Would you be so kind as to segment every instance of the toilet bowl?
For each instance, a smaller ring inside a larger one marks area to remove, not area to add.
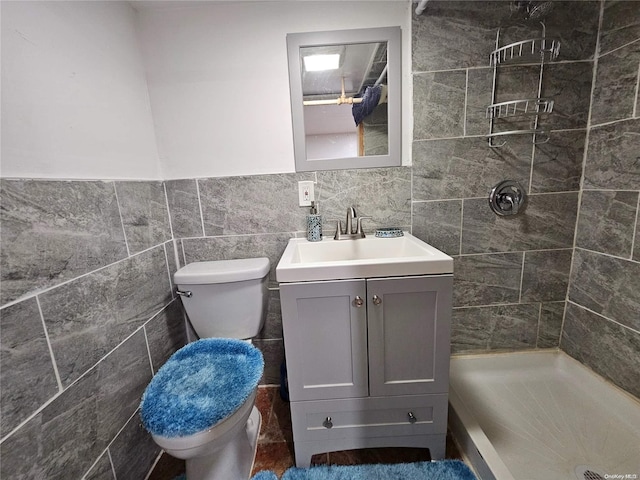
[[[187,345],[175,353],[158,371],[145,391],[141,405],[141,416],[143,424],[157,444],[170,455],[186,460],[187,480],[247,480],[253,467],[261,418],[255,404],[258,384],[263,372],[264,364],[260,351],[245,340],[254,336],[261,330],[266,315],[269,262],[266,258],[191,263],[176,272],[174,279],[191,324],[201,339]]]

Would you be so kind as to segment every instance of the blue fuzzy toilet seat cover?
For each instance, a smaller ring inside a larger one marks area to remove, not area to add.
[[[177,437],[191,435],[211,427],[232,414],[246,401],[258,384],[263,372],[264,364],[261,352],[250,344],[241,340],[221,338],[209,338],[190,343],[173,354],[169,360],[157,372],[143,394],[140,414],[144,426],[151,434],[168,437]]]

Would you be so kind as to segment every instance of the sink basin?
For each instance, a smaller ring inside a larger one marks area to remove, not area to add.
[[[276,277],[278,282],[293,282],[358,278],[434,274],[449,274],[453,272],[453,259],[447,255],[405,231],[404,236],[395,238],[382,238],[371,236],[362,239],[337,241],[327,237],[319,242],[309,242],[304,238],[291,238],[276,268]]]

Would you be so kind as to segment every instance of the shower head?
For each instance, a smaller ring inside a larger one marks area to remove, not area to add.
[[[512,10],[523,12],[526,20],[540,20],[547,16],[547,15],[554,7],[553,1],[537,1],[533,0],[523,1],[521,0],[512,2]]]

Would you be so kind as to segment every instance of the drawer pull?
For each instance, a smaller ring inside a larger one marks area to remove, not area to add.
[[[409,411],[407,415],[408,415],[409,422],[412,423],[412,424],[417,422],[417,419],[413,413],[413,412]]]
[[[360,296],[356,296],[354,301],[354,305],[359,308],[360,306],[361,308],[364,304],[364,301]]]
[[[322,424],[325,428],[330,429],[334,426],[333,425],[331,417],[326,417],[326,418],[323,422],[323,424]]]
[[[373,295],[373,296],[372,300],[374,305],[380,305],[382,303],[382,299],[376,295]]]

